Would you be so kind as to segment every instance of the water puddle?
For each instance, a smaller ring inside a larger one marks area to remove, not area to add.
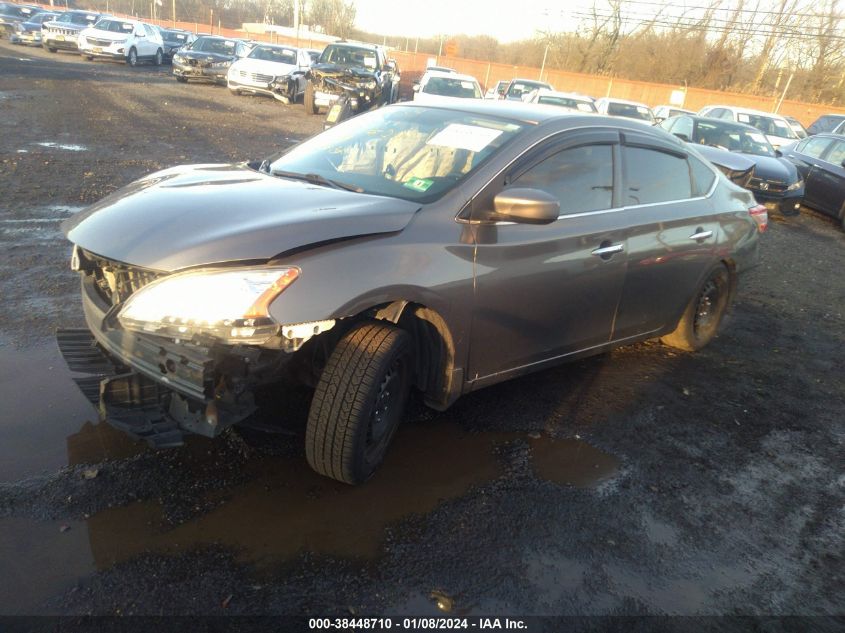
[[[11,345],[0,345],[0,400],[3,404],[0,414],[0,481],[8,482],[59,469],[67,464],[66,438],[77,431],[85,420],[97,420],[97,413],[89,401],[82,396],[55,345],[51,343],[39,347],[16,351]]]
[[[53,142],[38,142],[34,144],[36,145],[47,148],[78,152],[79,151],[87,151],[88,148],[86,146],[78,144],[69,144]]]
[[[575,438],[555,439],[543,437],[530,440],[532,465],[535,473],[539,478],[559,484],[582,488],[594,486],[611,477],[619,470],[619,459],[598,449],[585,442]]]

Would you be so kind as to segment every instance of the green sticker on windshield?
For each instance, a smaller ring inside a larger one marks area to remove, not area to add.
[[[433,184],[433,180],[429,179],[416,178],[412,178],[407,181],[403,183],[403,186],[418,192],[425,192]]]

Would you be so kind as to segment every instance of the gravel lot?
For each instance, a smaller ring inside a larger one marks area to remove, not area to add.
[[[300,445],[309,393],[289,393],[278,417],[267,413],[258,421],[278,427],[278,434],[238,429],[213,442],[196,438],[183,448],[155,453],[97,422],[95,412],[77,392],[51,340],[54,327],[81,325],[76,276],[68,270],[69,247],[58,230],[59,221],[136,178],[167,165],[259,159],[322,128],[322,119],[262,97],[235,97],[222,87],[177,84],[165,68],[86,62],[73,55],[12,46],[5,40],[0,45],[0,393],[0,574],[0,614],[438,614],[437,602],[455,614],[530,614],[832,615],[843,614],[845,530],[845,387],[839,373],[845,364],[845,235],[833,222],[806,209],[799,218],[773,222],[763,241],[763,264],[742,281],[733,311],[714,344],[696,355],[679,354],[656,343],[640,344],[474,393],[440,414],[415,403],[385,466],[369,484],[354,489],[320,478],[309,471]]]

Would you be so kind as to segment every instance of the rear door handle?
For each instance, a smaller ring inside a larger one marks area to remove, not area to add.
[[[713,230],[704,231],[700,229],[697,229],[696,233],[688,237],[690,240],[701,241],[710,238],[713,234]]]

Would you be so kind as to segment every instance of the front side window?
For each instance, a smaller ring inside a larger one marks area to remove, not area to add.
[[[321,178],[342,183],[362,192],[422,202],[433,201],[452,189],[523,130],[526,124],[497,117],[437,108],[396,107],[378,109],[355,117],[296,146],[269,165],[271,173],[280,177]]]
[[[623,203],[627,206],[682,200],[690,198],[692,193],[690,170],[686,158],[658,150],[624,146],[623,151],[623,165],[625,176]]]
[[[801,144],[797,149],[798,152],[813,158],[820,158],[825,151],[830,145],[832,143],[833,139],[821,137],[812,137],[801,143]]]
[[[559,199],[561,207],[561,215],[573,214],[612,208],[613,184],[613,166],[612,145],[587,145],[564,150],[545,159],[522,174],[512,182],[512,186],[538,189],[554,195]]]
[[[682,117],[669,118],[668,121],[675,121],[674,125],[671,129],[672,133],[678,135],[683,135],[685,140],[693,140],[693,120],[688,117]]]

